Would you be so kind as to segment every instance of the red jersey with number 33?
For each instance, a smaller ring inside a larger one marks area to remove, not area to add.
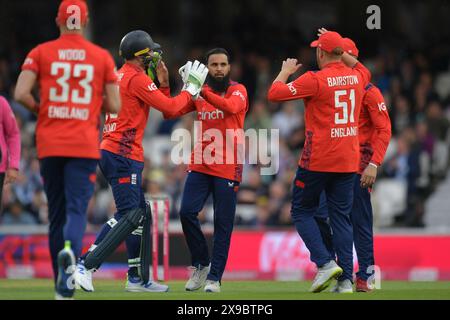
[[[370,80],[370,72],[360,63],[356,64],[354,68],[349,68],[341,62],[328,63],[322,70],[315,72],[307,72],[292,82],[287,84],[280,81],[274,81],[267,96],[270,101],[285,101],[299,99],[304,99],[305,105],[305,143],[299,166],[307,170],[323,172],[357,172],[359,168],[359,152],[358,123],[364,91]]]
[[[37,74],[40,92],[40,104],[36,132],[36,138],[38,157],[43,158],[53,156],[91,158],[98,159],[100,155],[99,150],[99,122],[105,84],[117,82],[114,62],[110,54],[105,50],[91,43],[81,35],[75,34],[64,34],[57,39],[37,46],[30,52],[22,66],[22,70],[30,70]]]

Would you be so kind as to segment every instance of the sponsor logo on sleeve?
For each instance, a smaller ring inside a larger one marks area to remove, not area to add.
[[[297,91],[293,84],[293,82],[291,82],[287,84],[288,87],[292,94],[292,95],[296,95],[297,93]]]
[[[380,112],[386,111],[387,110],[386,106],[384,102],[380,103],[378,103],[378,107]]]
[[[155,83],[153,83],[149,85],[148,86],[149,91],[154,91],[158,89]]]
[[[243,101],[245,102],[245,96],[238,90],[237,90],[233,92],[232,95],[237,96],[239,96],[242,100]]]

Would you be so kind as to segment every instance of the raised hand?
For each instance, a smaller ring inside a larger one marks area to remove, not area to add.
[[[284,61],[283,60],[281,71],[286,73],[289,75],[291,75],[298,71],[302,64],[297,64],[297,59],[289,58]]]
[[[318,31],[318,32],[317,36],[319,37],[327,32],[328,32],[328,30],[322,27],[323,28],[319,28]]]
[[[156,71],[157,77],[161,87],[168,87],[169,85],[169,73],[167,68],[164,62],[161,60],[158,64],[156,68]]]

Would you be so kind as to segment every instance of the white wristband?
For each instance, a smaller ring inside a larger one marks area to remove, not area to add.
[[[379,167],[375,164],[371,162],[369,162],[369,165],[371,165],[375,167],[376,168],[377,168]]]

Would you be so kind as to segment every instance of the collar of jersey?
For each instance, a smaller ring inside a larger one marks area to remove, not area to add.
[[[60,37],[66,37],[83,38],[85,37],[81,34],[73,33],[64,33],[66,34],[61,34]]]
[[[343,62],[342,61],[338,61],[336,62],[331,62],[325,65],[323,69],[336,66],[342,66],[343,64]]]
[[[125,62],[125,65],[128,66],[128,67],[133,69],[138,72],[143,72],[144,70],[133,64],[128,62]]]

